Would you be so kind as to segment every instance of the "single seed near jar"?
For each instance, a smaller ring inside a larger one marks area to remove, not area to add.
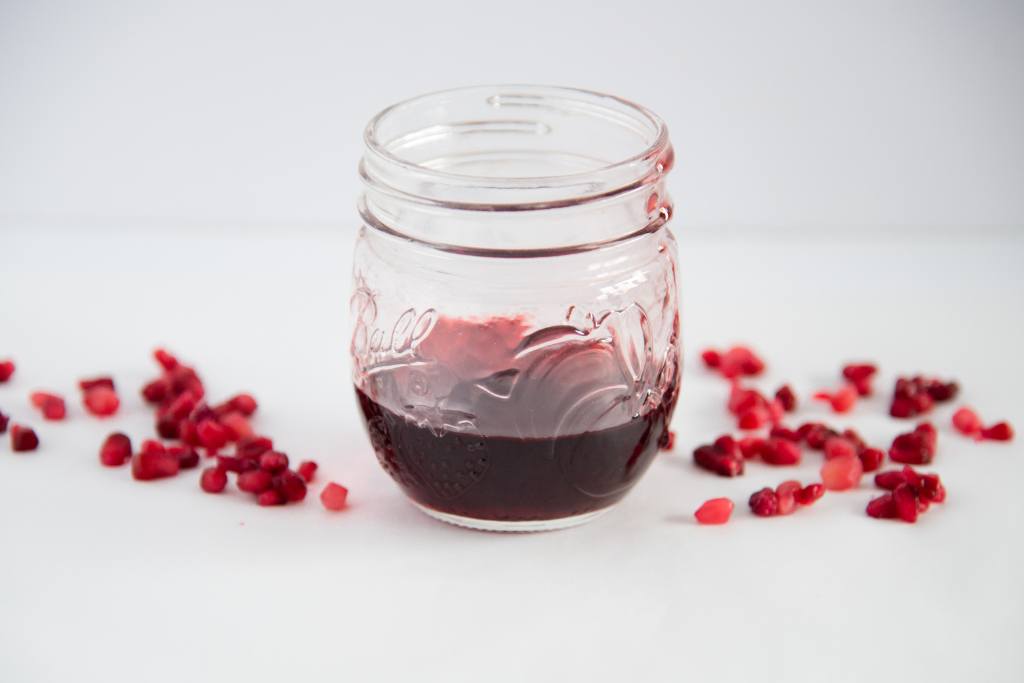
[[[219,493],[223,491],[227,484],[227,475],[225,471],[219,467],[211,467],[203,470],[200,480],[200,485],[202,490],[208,493]]]
[[[727,498],[715,498],[705,502],[695,511],[694,515],[698,523],[704,525],[718,525],[727,523],[734,508],[733,502]]]
[[[99,455],[100,462],[105,466],[112,467],[122,466],[132,458],[132,445],[129,437],[122,433],[112,433],[106,438],[101,447]]]
[[[345,487],[333,482],[329,482],[321,492],[320,497],[321,502],[324,508],[333,511],[339,511],[345,508],[347,500],[348,491]]]
[[[312,482],[319,465],[314,461],[302,461],[297,468],[297,473],[308,483]]]
[[[14,452],[25,452],[37,450],[40,442],[34,430],[28,427],[17,424],[13,424],[10,428],[11,447]]]

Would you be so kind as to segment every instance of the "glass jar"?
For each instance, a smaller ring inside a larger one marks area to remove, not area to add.
[[[368,124],[360,172],[365,188],[359,206],[363,222],[355,250],[351,350],[355,388],[370,440],[381,465],[416,505],[435,518],[472,528],[515,531],[556,529],[582,523],[608,509],[630,490],[668,439],[668,426],[678,394],[680,358],[675,239],[667,225],[673,209],[664,184],[674,159],[665,124],[648,110],[616,97],[576,89],[527,86],[487,86],[439,92],[403,102],[382,111]]]

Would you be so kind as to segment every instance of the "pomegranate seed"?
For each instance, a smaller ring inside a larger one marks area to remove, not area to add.
[[[348,491],[345,487],[333,482],[329,482],[321,492],[320,497],[323,507],[328,510],[337,511],[344,509],[346,505]],[[731,501],[729,501],[729,511],[731,514],[732,506]],[[703,523],[725,523],[723,522],[700,522]],[[729,520],[727,512],[725,521]]]
[[[79,387],[82,392],[87,392],[93,389],[103,387],[112,390],[116,389],[113,379],[108,376],[95,377],[97,378],[84,379],[79,381]]]
[[[167,398],[169,391],[168,383],[162,378],[150,382],[144,386],[141,392],[144,399],[147,403],[154,404],[158,404],[162,402]]]
[[[201,445],[198,435],[196,423],[195,423],[188,419],[186,419],[179,422],[178,431],[179,432],[178,437],[182,442],[192,446],[197,446]]]
[[[847,365],[842,368],[842,375],[855,389],[859,396],[868,396],[872,394],[871,380],[877,372],[877,367],[872,364],[864,363],[862,364],[851,364]]]
[[[782,515],[787,515],[793,512],[797,506],[796,495],[802,488],[800,482],[792,480],[781,483],[775,490],[777,501],[777,514]]]
[[[786,384],[779,388],[775,394],[775,399],[778,400],[784,411],[789,412],[793,412],[797,406],[797,401],[796,396],[790,385]]]
[[[168,453],[178,458],[180,469],[191,469],[198,466],[200,459],[199,454],[192,446],[171,446],[166,449]]]
[[[273,441],[267,437],[259,436],[242,437],[238,442],[236,448],[236,453],[239,457],[250,458],[258,458],[262,453],[273,449]]]
[[[12,424],[10,429],[11,439],[11,447],[14,452],[26,452],[36,450],[39,445],[39,440],[34,430],[28,427],[16,424]]]
[[[312,482],[318,467],[317,463],[314,461],[302,461],[297,468],[297,473],[308,483]]]
[[[253,430],[247,418],[239,412],[229,412],[219,418],[219,424],[225,428],[229,441],[238,441],[240,438],[253,435]]]
[[[161,365],[164,370],[169,372],[174,370],[180,365],[176,357],[162,348],[157,348],[153,353],[155,360]]]
[[[927,393],[934,402],[945,402],[953,399],[959,394],[959,387],[957,383],[952,381],[948,382],[943,382],[936,380],[932,380],[926,384],[925,388]]]
[[[1013,439],[1014,433],[1012,426],[1008,422],[1002,421],[981,430],[981,437],[986,440],[1009,441]]]
[[[768,464],[783,466],[794,465],[799,464],[801,457],[801,451],[799,445],[789,440],[773,438],[768,440],[765,446],[761,449],[760,454],[763,461]]]
[[[178,457],[163,450],[158,451],[154,449],[146,450],[146,444],[155,442],[144,442],[142,451],[134,455],[132,459],[132,476],[137,480],[151,480],[169,477],[177,475],[180,467]]]
[[[880,488],[888,490],[893,490],[898,486],[905,483],[917,481],[917,475],[912,468],[906,466],[901,470],[890,470],[876,474],[874,478],[875,485]],[[908,477],[908,472],[913,474]]]
[[[741,387],[738,383],[734,383],[730,390],[730,394],[727,407],[730,412],[737,416],[749,410],[756,409],[767,410],[768,401],[756,389],[752,389]]]
[[[258,405],[254,397],[246,393],[242,393],[231,398],[228,402],[232,410],[236,411],[247,417],[251,416],[256,412]]]
[[[932,451],[934,451],[937,445],[937,429],[929,422],[923,422],[916,425],[914,432],[920,435],[926,446]]]
[[[831,459],[841,457],[851,457],[857,455],[857,450],[854,444],[849,440],[840,436],[835,436],[827,439],[824,447],[824,451],[826,459]]]
[[[718,525],[728,523],[735,505],[729,498],[715,498],[705,502],[695,511],[694,515],[698,523],[704,525]],[[330,507],[325,499],[327,488],[338,485],[330,483],[321,494],[321,499],[325,507],[329,509],[341,509]],[[342,507],[344,504],[344,498],[347,494],[347,490],[342,496]]]
[[[114,415],[117,411],[120,404],[119,399],[115,391],[111,388],[104,386],[98,386],[85,391],[83,398],[83,404],[87,411],[95,416],[104,417]]]
[[[223,491],[227,484],[227,475],[225,471],[219,467],[211,467],[203,470],[200,479],[200,486],[202,490],[208,493],[219,493]]]
[[[286,502],[285,499],[280,492],[275,489],[269,489],[259,494],[257,498],[257,501],[260,506],[275,506],[282,505]]]
[[[892,492],[886,494],[871,500],[867,505],[866,511],[868,515],[875,518],[888,519],[896,518],[898,513]]]
[[[822,497],[825,492],[825,487],[821,484],[815,482],[804,487],[794,494],[798,504],[806,506],[812,504]]]
[[[801,442],[801,437],[798,432],[780,425],[776,425],[770,430],[769,435],[770,437],[783,439],[797,443]]]
[[[256,469],[240,473],[237,479],[237,486],[239,490],[249,493],[255,494],[259,494],[271,488],[273,481],[272,475],[268,472]]]
[[[262,470],[273,473],[279,472],[288,468],[289,460],[286,454],[274,451],[267,451],[262,454],[259,459],[259,465]]]
[[[860,460],[855,456],[844,456],[827,460],[822,466],[820,472],[824,487],[829,490],[838,491],[851,489],[858,485],[863,474],[863,470]]]
[[[824,391],[820,391],[814,394],[813,398],[817,400],[828,401],[834,413],[845,413],[849,411],[854,407],[857,397],[857,392],[851,386],[844,386],[832,393]]]
[[[873,472],[878,470],[884,460],[885,456],[884,452],[879,449],[873,448],[863,448],[858,454],[859,459],[861,460],[862,466],[864,472]]]
[[[706,349],[701,354],[702,362],[710,369],[717,369],[721,363],[721,356],[719,352],[713,349]]]
[[[140,448],[142,453],[153,454],[164,454],[166,450],[165,446],[157,440],[148,439],[143,441]]]
[[[695,463],[702,468],[714,472],[720,476],[733,477],[743,473],[744,467],[742,457],[738,458],[731,454],[725,452],[713,445],[704,445],[698,447],[693,453]]]
[[[900,434],[895,437],[889,450],[889,456],[892,461],[907,464],[927,464],[933,461],[935,450],[935,435],[934,428],[925,423],[920,425],[912,432]]]
[[[169,415],[157,417],[155,429],[157,433],[161,438],[169,440],[179,438],[180,434],[180,427],[183,421],[176,419]]]
[[[751,459],[760,456],[763,449],[767,447],[767,440],[757,437],[746,437],[738,441],[738,445],[743,459]]]
[[[753,513],[758,516],[767,517],[775,515],[778,509],[778,499],[775,491],[768,487],[766,487],[752,494],[748,502]]]
[[[237,473],[241,473],[258,469],[259,465],[256,459],[247,458],[232,456],[217,455],[218,466],[227,471]]]
[[[821,423],[808,423],[803,425],[799,428],[797,433],[802,436],[807,446],[813,450],[823,450],[826,442],[829,438],[839,435],[836,431]]]
[[[674,449],[675,439],[675,432],[670,430],[665,430],[659,442],[659,449],[665,451],[671,451]]]
[[[892,402],[890,406],[890,414],[895,417],[906,418],[929,412],[935,402],[943,402],[951,400],[958,394],[959,388],[955,381],[944,382],[938,379],[916,376],[911,378],[899,377],[895,383]]]
[[[305,481],[297,474],[289,470],[285,470],[274,477],[274,487],[288,503],[303,501],[307,493],[307,489]]]
[[[952,415],[952,423],[955,429],[964,435],[973,436],[979,435],[982,429],[982,424],[980,418],[974,410],[968,407],[961,407]]]
[[[100,462],[105,466],[111,467],[122,466],[132,457],[132,445],[129,437],[122,433],[112,433],[106,438],[101,447],[99,455]]]
[[[746,410],[738,416],[738,425],[740,429],[747,430],[751,430],[758,429],[764,426],[768,421],[769,416],[768,411],[760,407],[757,407]]]
[[[6,432],[10,420],[9,416],[0,411],[0,435]]]
[[[785,417],[785,411],[781,403],[776,399],[772,399],[767,406],[769,420],[773,426],[779,425]]]
[[[165,414],[177,420],[182,420],[189,416],[195,409],[197,404],[197,400],[194,394],[190,391],[184,391],[173,400],[168,407]]]
[[[33,406],[39,409],[45,419],[53,421],[62,420],[66,417],[66,407],[64,399],[58,395],[46,392],[37,391],[30,394],[30,399]]]
[[[204,419],[197,424],[196,431],[201,445],[210,450],[215,451],[227,444],[229,435],[227,429],[212,419]]]
[[[897,516],[906,522],[911,523],[916,522],[918,515],[918,504],[916,492],[909,484],[901,484],[891,493],[896,510]]]
[[[13,374],[16,368],[15,364],[10,359],[6,360],[0,361],[0,383],[6,383]]]

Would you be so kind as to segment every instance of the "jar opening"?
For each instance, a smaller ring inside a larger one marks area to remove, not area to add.
[[[652,181],[667,171],[671,156],[666,127],[659,117],[641,106],[610,95],[572,88],[510,85],[470,87],[439,92],[404,101],[380,112],[367,126],[364,137],[367,151],[360,170],[367,185],[422,201],[495,210],[542,208],[606,196]]]

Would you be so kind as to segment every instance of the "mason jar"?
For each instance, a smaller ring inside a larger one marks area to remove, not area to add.
[[[365,188],[358,205],[362,220],[354,256],[354,289],[351,300],[353,382],[370,441],[380,463],[409,499],[427,514],[450,523],[485,530],[524,531],[562,528],[590,520],[615,504],[633,487],[665,443],[679,388],[680,352],[675,239],[668,226],[673,207],[664,184],[674,158],[665,124],[649,110],[614,96],[570,88],[526,86],[483,86],[429,94],[388,107],[369,122],[360,173]]]

